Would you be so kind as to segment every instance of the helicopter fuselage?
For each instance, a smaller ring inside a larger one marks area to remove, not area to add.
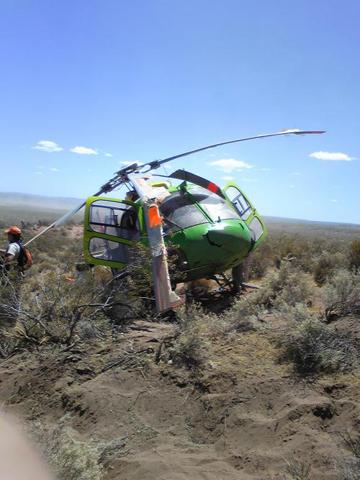
[[[222,190],[224,199],[199,186],[186,182],[174,187],[163,183],[153,185],[154,196],[163,219],[164,240],[170,257],[176,256],[174,261],[183,282],[212,276],[238,265],[262,242],[266,235],[266,230],[261,219],[247,198],[234,183],[230,183]],[[87,201],[85,216],[84,250],[87,263],[106,265],[113,268],[122,269],[130,262],[137,244],[148,245],[148,236],[141,199],[123,200],[102,197],[90,197]],[[231,195],[225,194],[232,190]]]

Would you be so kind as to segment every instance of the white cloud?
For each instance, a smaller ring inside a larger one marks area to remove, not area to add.
[[[253,166],[242,161],[231,158],[227,158],[229,159],[221,159],[211,162],[210,161],[210,165],[214,166],[223,171],[226,173],[230,173],[234,171],[238,171],[240,170],[253,168]]]
[[[347,154],[342,152],[334,152],[318,151],[310,154],[309,155],[310,157],[326,161],[350,161],[354,159]]]
[[[329,200],[333,203],[337,203],[339,201],[336,199],[331,199]]]
[[[63,150],[63,148],[61,147],[55,142],[48,140],[40,140],[33,148],[38,150],[51,153],[55,152],[59,152]]]
[[[221,179],[225,181],[233,181],[235,178],[231,176],[222,176]]]
[[[114,156],[110,153],[106,152],[105,152],[104,156],[105,154],[105,156],[110,158]]]
[[[56,172],[60,172],[60,170],[58,168],[54,167],[49,169],[51,170],[49,171]]]
[[[77,146],[70,149],[71,152],[82,155],[96,155],[99,153],[94,149],[89,147],[81,146]]]

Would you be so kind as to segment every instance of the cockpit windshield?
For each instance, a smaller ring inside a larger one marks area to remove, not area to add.
[[[205,216],[197,207],[193,200],[188,194],[181,192],[176,192],[167,197],[160,206],[160,211],[165,221],[164,229],[165,233],[171,229],[180,229],[208,222]]]
[[[188,192],[176,192],[167,197],[160,206],[160,211],[165,221],[164,229],[165,233],[170,230],[185,228],[209,222],[208,218],[196,204],[199,204],[213,221],[219,221],[227,219],[239,219],[239,217],[234,209],[231,208],[223,199],[209,191],[201,187],[197,186],[188,190]]]
[[[199,186],[190,189],[189,192],[193,197],[197,203],[204,207],[213,221],[218,221],[230,219],[239,219],[237,212],[227,204],[225,200],[210,191]]]

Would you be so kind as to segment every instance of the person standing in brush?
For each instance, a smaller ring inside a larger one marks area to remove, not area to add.
[[[16,261],[19,257],[21,250],[20,241],[21,243],[21,235],[22,233],[20,228],[16,226],[12,226],[5,230],[8,237],[8,248],[0,250],[0,254],[3,259],[3,264],[8,267],[12,262]]]
[[[31,267],[32,263],[32,256],[30,252],[27,248],[22,245],[22,240],[21,238],[22,232],[20,228],[16,226],[10,226],[5,232],[8,237],[8,245],[6,249],[0,249],[0,257],[2,257],[2,264],[6,271],[10,270],[10,265],[16,262],[19,272],[22,273],[26,270]]]

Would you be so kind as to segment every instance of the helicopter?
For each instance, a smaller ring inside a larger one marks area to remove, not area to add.
[[[152,280],[156,303],[156,310],[160,313],[176,308],[183,300],[175,293],[176,271],[170,279],[168,257],[175,258],[175,264],[183,282],[205,278],[215,279],[231,269],[232,275],[231,285],[234,291],[238,292],[242,282],[241,264],[266,238],[267,230],[263,220],[250,200],[235,182],[229,182],[222,188],[212,181],[181,168],[168,175],[153,174],[154,170],[173,160],[219,146],[255,139],[293,134],[298,135],[325,133],[320,131],[292,129],[279,132],[254,136],[213,144],[160,160],[156,160],[143,164],[132,163],[121,169],[91,197],[78,207],[45,229],[40,235],[54,226],[58,226],[85,206],[83,245],[84,259],[89,264],[110,267],[114,273],[125,272],[136,254],[136,245],[143,245],[149,247],[152,269]],[[121,187],[125,187],[128,191],[123,199],[104,196]],[[181,181],[176,186],[171,181]],[[161,179],[154,182],[154,176]]]

